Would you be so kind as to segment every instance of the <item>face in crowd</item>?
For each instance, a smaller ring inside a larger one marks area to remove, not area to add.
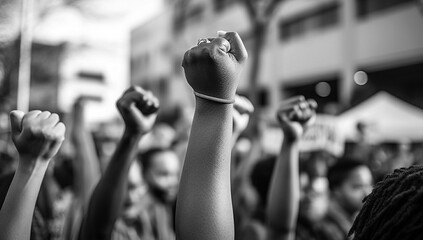
[[[371,193],[372,189],[373,179],[372,174],[370,170],[367,166],[363,165],[359,165],[350,170],[345,176],[345,179],[338,185],[331,190],[335,198],[338,202],[349,214],[353,214],[359,211],[363,204],[362,202],[365,197]]]
[[[307,219],[312,222],[317,221],[323,218],[327,210],[328,204],[328,195],[329,190],[328,183],[326,177],[315,177],[311,178],[308,174],[304,172],[300,174],[300,183],[301,187],[300,198],[300,204],[299,213],[301,218]]]
[[[158,197],[162,200],[167,202],[175,200],[178,190],[180,174],[180,161],[178,157],[175,152],[168,150],[158,151],[150,155],[149,165],[144,170],[144,177],[147,184],[150,190]]]

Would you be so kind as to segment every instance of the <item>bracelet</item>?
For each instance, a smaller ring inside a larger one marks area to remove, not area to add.
[[[210,96],[196,92],[194,90],[194,95],[201,98],[212,101],[219,103],[226,104],[232,104],[236,101],[234,99],[228,100],[229,99],[224,99]]]

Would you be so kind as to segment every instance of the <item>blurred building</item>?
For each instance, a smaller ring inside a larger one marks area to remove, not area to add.
[[[274,112],[279,100],[295,94],[301,94],[318,100],[321,112],[336,113],[367,98],[380,90],[384,90],[423,109],[423,98],[420,93],[423,88],[422,78],[423,56],[423,13],[420,1],[408,0],[286,0],[279,4],[278,8],[269,25],[268,37],[264,45],[259,72],[258,85],[259,103],[270,112]],[[250,54],[254,37],[251,30],[251,20],[242,1],[228,0],[181,0],[176,4],[168,7],[154,20],[135,29],[131,37],[131,81],[137,83],[154,82],[160,86],[172,89],[169,93],[176,99],[181,96],[181,91],[172,88],[176,81],[183,82],[180,65],[185,50],[195,45],[198,38],[215,36],[217,30],[237,31],[243,39]],[[240,92],[247,92],[248,86],[249,67],[248,63],[240,84]]]

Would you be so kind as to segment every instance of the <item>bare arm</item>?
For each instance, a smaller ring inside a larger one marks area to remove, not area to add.
[[[230,182],[230,165],[232,126],[232,104],[218,102],[200,97],[196,97],[196,105],[194,118],[181,180],[180,188],[178,196],[176,215],[176,233],[178,239],[191,240],[201,240],[222,239],[229,240],[234,238],[234,226],[232,210]],[[225,35],[194,47],[185,54],[183,64],[187,80],[195,92],[216,98],[230,100],[234,98],[237,85],[240,63],[246,60],[247,54],[242,42],[237,33],[226,33]]]
[[[30,239],[31,223],[36,201],[40,188],[42,182],[50,161],[58,151],[64,139],[65,127],[63,123],[59,122],[59,118],[57,114],[51,114],[50,112],[32,111],[24,115],[24,113],[19,111],[12,111],[10,115],[12,128],[12,137],[15,145],[19,153],[19,164],[16,172],[11,184],[0,212],[0,240],[23,240]]]
[[[127,183],[128,173],[136,151],[138,142],[143,135],[150,131],[155,121],[159,104],[157,99],[149,92],[145,91],[139,87],[133,87],[126,91],[118,101],[117,106],[125,122],[125,130],[122,137],[102,178],[93,193],[85,219],[83,223],[80,238],[92,240],[97,239],[110,239],[114,226],[115,222],[121,211],[127,187]]]
[[[84,100],[80,98],[74,103],[73,118],[73,125],[72,138],[75,148],[76,156],[73,165],[75,172],[75,193],[76,197],[82,205],[83,210],[85,211],[88,205],[91,194],[101,176],[99,164],[99,160],[95,151],[95,145],[88,129],[86,129],[84,119],[84,108],[85,104]]]
[[[315,113],[314,111],[317,105],[313,100],[305,101],[303,96],[291,98],[282,104],[278,112],[278,119],[284,134],[284,138],[274,171],[272,177],[267,207],[267,217],[270,239],[274,238],[291,240],[295,239],[295,232],[298,215],[300,192],[299,178],[298,157],[299,153],[298,144],[300,138],[304,132],[306,126],[314,119]]]

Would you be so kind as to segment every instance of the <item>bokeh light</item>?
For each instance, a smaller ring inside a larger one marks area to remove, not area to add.
[[[326,82],[320,82],[316,85],[315,89],[316,93],[321,97],[328,97],[330,95],[331,91],[331,86]]]
[[[354,81],[356,84],[361,86],[366,84],[368,82],[368,78],[367,74],[363,71],[357,71],[354,75]]]

